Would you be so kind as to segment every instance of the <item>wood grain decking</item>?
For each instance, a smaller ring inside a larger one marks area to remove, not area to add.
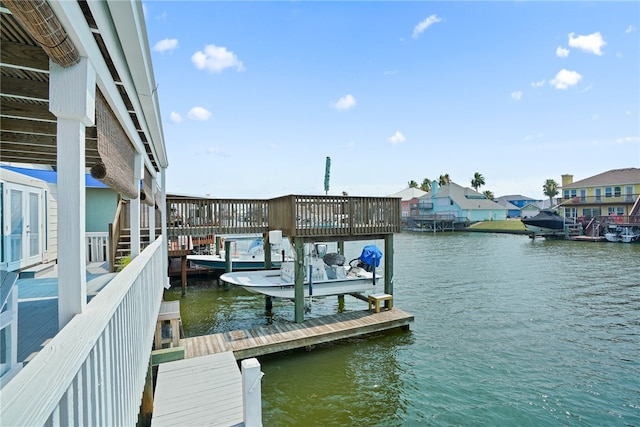
[[[151,425],[155,427],[170,426],[229,426],[243,425],[242,377],[236,361],[231,351],[195,358],[159,364],[154,400],[154,407]]]
[[[414,320],[414,316],[396,308],[391,310],[375,313],[371,311],[355,311],[343,313],[307,320],[301,323],[281,323],[264,326],[259,328],[234,331],[181,339],[179,345],[185,348],[185,358],[189,358],[224,352],[232,351],[237,360],[305,347],[400,327],[407,327]]]

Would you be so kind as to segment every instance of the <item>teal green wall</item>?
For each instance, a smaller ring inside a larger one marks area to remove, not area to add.
[[[108,232],[108,224],[113,222],[118,203],[117,192],[111,189],[99,188],[86,188],[86,232]]]

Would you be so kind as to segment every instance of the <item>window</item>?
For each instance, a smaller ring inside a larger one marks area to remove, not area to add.
[[[610,187],[606,187],[605,190],[605,197],[609,198],[612,197],[612,188]]]
[[[607,209],[608,215],[614,215],[615,213],[615,207],[608,207]]]
[[[626,186],[625,189],[625,201],[627,202],[631,202],[634,200],[633,195],[633,186]]]
[[[602,199],[602,189],[600,188],[596,188],[595,191],[595,200],[596,202],[600,202]]]
[[[624,207],[620,206],[621,207],[617,207],[616,211],[617,215],[622,216],[624,216],[625,212]]]
[[[569,199],[570,198],[570,194],[569,190],[564,190],[563,194],[563,198],[565,199]]]
[[[621,188],[620,186],[616,186],[615,188],[614,186],[614,196],[616,197],[620,197],[622,193],[621,192]]]
[[[565,217],[570,218],[576,218],[577,216],[577,208],[571,207],[573,208],[568,208],[568,207],[564,209]]]
[[[581,189],[580,192],[580,200],[581,202],[585,202],[586,200],[586,191],[585,189]]]

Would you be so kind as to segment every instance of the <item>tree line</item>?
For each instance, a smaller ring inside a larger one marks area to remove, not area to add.
[[[431,191],[432,180],[428,178],[424,178],[420,186],[415,180],[410,180],[408,183],[409,188],[419,188],[424,191],[427,192]],[[482,174],[477,171],[471,181],[471,186],[476,192],[478,189],[486,184],[485,179]],[[440,175],[437,181],[439,186],[443,186],[449,184],[451,181],[448,173]],[[486,189],[483,193],[488,199],[493,200],[494,196],[492,192]]]
[[[554,179],[547,179],[543,186],[543,194],[550,198],[550,204],[553,204],[553,197],[559,194],[559,185]],[[407,183],[409,188],[419,188],[424,191],[427,192],[431,191],[432,184],[432,180],[428,178],[424,178],[420,186],[415,180],[411,180]],[[485,179],[482,174],[477,171],[471,181],[471,186],[476,191],[486,184]],[[439,176],[438,183],[439,186],[443,186],[448,184],[451,182],[448,172]],[[490,200],[494,200],[494,195],[491,191],[487,190],[482,193]]]

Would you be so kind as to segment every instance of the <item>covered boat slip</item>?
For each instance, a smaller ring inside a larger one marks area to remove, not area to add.
[[[198,198],[167,195],[169,255],[186,257],[190,252],[182,248],[180,242],[195,240],[213,243],[220,234],[237,234],[262,233],[264,237],[265,267],[271,267],[269,232],[278,230],[293,243],[296,260],[304,259],[304,243],[338,242],[339,246],[345,241],[384,240],[382,263],[384,267],[383,278],[379,291],[393,295],[393,234],[401,231],[401,210],[400,197],[374,197],[289,195],[267,200],[243,200]],[[304,321],[304,264],[296,261],[294,278],[295,322]],[[186,279],[183,275],[183,289]]]

